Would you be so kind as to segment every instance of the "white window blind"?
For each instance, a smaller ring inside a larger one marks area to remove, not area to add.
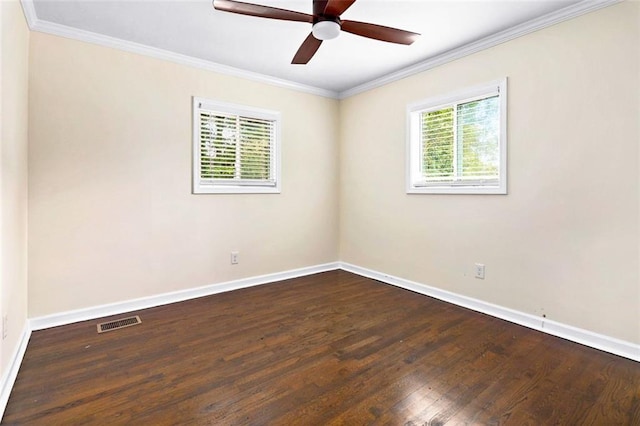
[[[278,165],[278,138],[279,114],[273,112],[194,98],[194,192],[199,193],[234,192],[279,192]]]
[[[408,181],[408,192],[449,193],[506,193],[506,80],[500,84],[493,84],[475,88],[442,98],[428,100],[409,106]]]

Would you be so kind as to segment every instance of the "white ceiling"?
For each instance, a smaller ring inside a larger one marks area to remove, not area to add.
[[[175,1],[161,0],[132,1],[126,0],[33,0],[33,9],[39,23],[52,23],[144,45],[218,64],[228,66],[338,93],[343,92],[389,74],[442,55],[453,50],[549,14],[558,14],[560,9],[576,7],[578,0],[514,0],[504,1],[486,0],[468,1],[446,0],[438,1],[400,0],[359,0],[342,15],[343,19],[362,21],[409,30],[423,35],[411,46],[392,44],[343,33],[337,39],[324,42],[308,65],[290,65],[291,59],[312,28],[310,24],[266,19],[215,11],[210,0]],[[312,0],[250,0],[254,3],[311,13]]]

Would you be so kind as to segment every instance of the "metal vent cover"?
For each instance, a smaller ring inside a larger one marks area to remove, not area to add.
[[[97,329],[98,333],[102,333],[140,324],[142,322],[139,316],[135,316],[129,317],[111,321],[97,324]]]

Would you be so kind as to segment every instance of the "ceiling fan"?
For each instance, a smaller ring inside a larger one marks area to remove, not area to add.
[[[341,30],[364,37],[394,43],[408,45],[412,44],[420,34],[375,24],[340,19],[340,15],[348,9],[357,0],[313,0],[313,15],[299,12],[267,6],[241,2],[233,0],[213,0],[213,6],[217,10],[259,17],[290,21],[307,22],[312,24],[312,31],[302,44],[292,60],[292,64],[306,64],[314,55],[324,40],[336,38]]]

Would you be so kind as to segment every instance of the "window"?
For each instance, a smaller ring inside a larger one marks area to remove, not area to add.
[[[408,106],[407,193],[507,194],[506,155],[506,126],[507,84],[504,80],[475,87],[444,96],[425,100]]]
[[[193,102],[193,193],[280,193],[279,156],[280,113],[276,112],[218,102],[194,97]]]

